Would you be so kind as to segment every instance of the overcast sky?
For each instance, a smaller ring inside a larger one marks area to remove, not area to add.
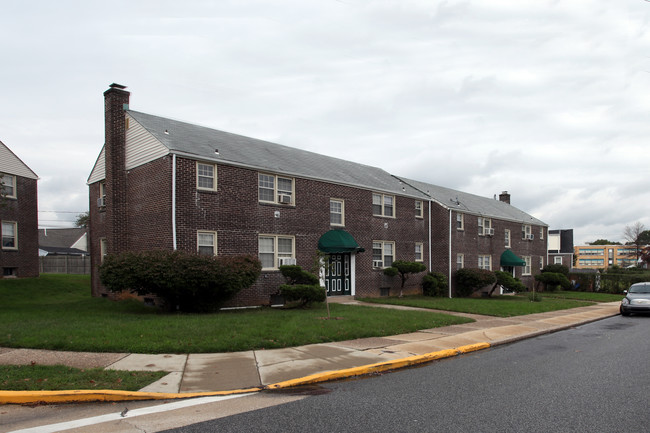
[[[132,109],[376,166],[392,173],[491,198],[507,189],[514,205],[547,223],[551,229],[573,229],[575,245],[603,238],[622,242],[624,227],[639,221],[650,229],[650,147],[650,3],[643,0],[463,0],[412,0],[138,1],[0,0],[0,139],[39,175],[39,226],[70,227],[77,214],[88,210],[87,179],[104,142],[103,93],[113,81],[129,87]]]

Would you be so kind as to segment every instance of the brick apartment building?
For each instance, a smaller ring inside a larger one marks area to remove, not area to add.
[[[223,255],[250,254],[258,256],[264,265],[261,277],[253,287],[238,294],[230,305],[265,305],[283,281],[278,265],[295,263],[309,270],[314,262],[317,250],[330,254],[333,272],[323,278],[329,295],[378,296],[396,292],[400,282],[385,276],[382,270],[396,260],[421,261],[430,269],[452,277],[458,267],[506,268],[532,287],[532,276],[545,264],[547,224],[510,205],[510,195],[502,193],[499,201],[395,176],[382,169],[135,111],[129,108],[130,93],[114,83],[105,93],[105,144],[88,179],[90,204],[89,240],[92,262],[92,293],[96,296],[106,294],[96,273],[103,255],[130,250],[168,249]],[[418,293],[421,289],[421,275],[409,279],[405,293]]]
[[[7,147],[4,143],[0,142],[0,235],[1,239],[0,248],[0,277],[35,277],[39,275],[38,246],[37,175]]]

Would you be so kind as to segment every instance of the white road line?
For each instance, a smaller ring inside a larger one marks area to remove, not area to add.
[[[161,405],[144,408],[129,410],[123,416],[120,412],[54,424],[18,430],[9,433],[54,433],[59,431],[93,425],[111,421],[164,412],[198,405],[212,403],[250,395],[254,393],[238,394],[234,395],[194,398]]]

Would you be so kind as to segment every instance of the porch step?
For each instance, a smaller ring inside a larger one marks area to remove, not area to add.
[[[327,301],[330,303],[343,303],[354,302],[355,300],[354,296],[328,296]]]

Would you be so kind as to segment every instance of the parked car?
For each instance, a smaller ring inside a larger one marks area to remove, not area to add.
[[[650,282],[642,282],[631,285],[629,289],[624,292],[626,296],[621,302],[620,309],[621,315],[626,316],[630,315],[632,313],[650,313]]]

